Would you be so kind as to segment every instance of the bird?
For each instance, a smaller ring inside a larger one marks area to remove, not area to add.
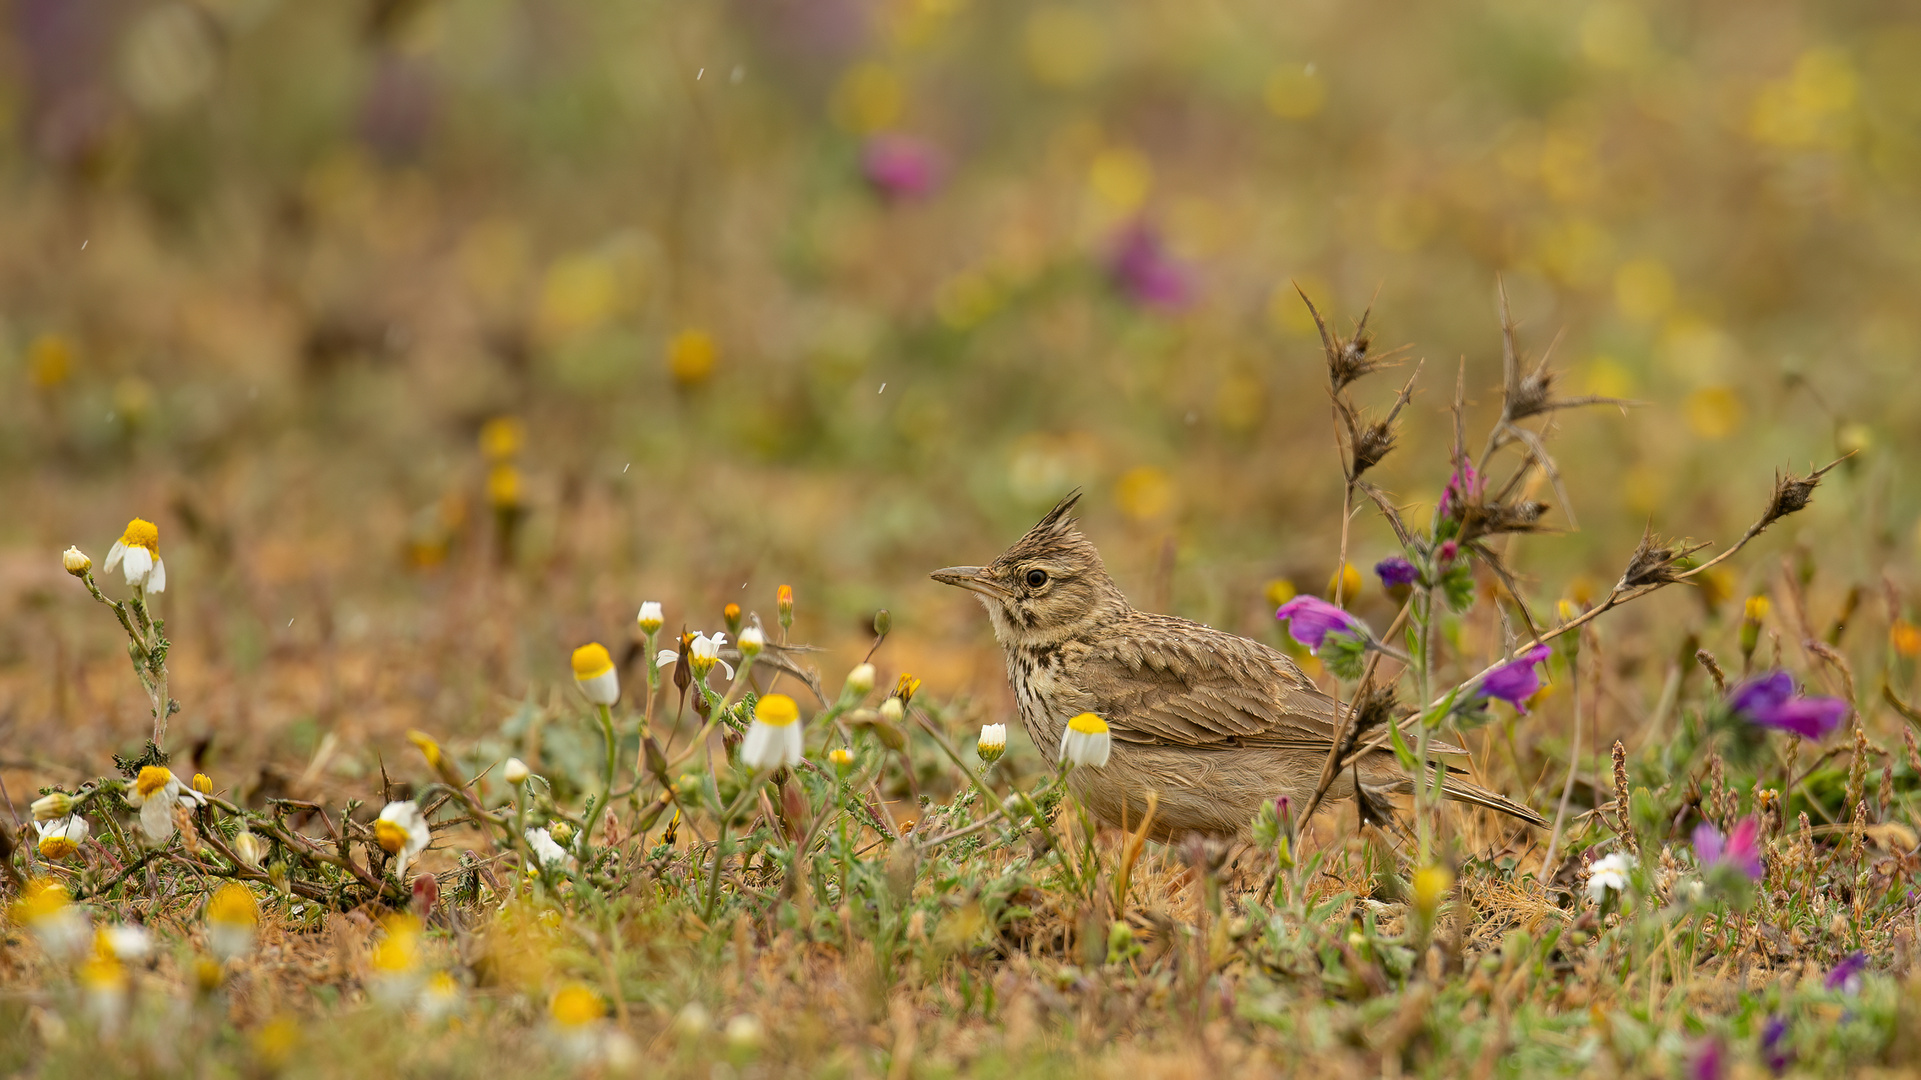
[[[973,592],[983,604],[1005,659],[1021,723],[1038,747],[1058,765],[1069,720],[1088,712],[1106,722],[1113,741],[1105,766],[1072,768],[1067,783],[1091,814],[1105,826],[1140,828],[1154,807],[1148,835],[1161,842],[1192,834],[1228,838],[1245,835],[1262,804],[1286,796],[1294,808],[1305,806],[1319,785],[1343,706],[1315,685],[1288,656],[1262,643],[1185,619],[1135,609],[1107,572],[1097,548],[1081,531],[1072,512],[1081,495],[1074,491],[987,566],[952,566],[931,572],[933,580]],[[1351,758],[1326,793],[1326,799],[1358,798],[1363,819],[1384,821],[1390,795],[1412,792],[1412,781],[1391,751],[1378,747]],[[1544,826],[1549,823],[1530,808],[1452,775],[1444,785],[1445,796]],[[1465,755],[1465,750],[1434,738],[1429,748],[1437,754]]]

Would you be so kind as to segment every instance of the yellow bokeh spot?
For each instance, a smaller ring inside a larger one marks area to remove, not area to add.
[[[1139,209],[1145,202],[1153,186],[1154,174],[1152,164],[1142,153],[1131,147],[1108,147],[1096,154],[1089,167],[1089,187],[1103,203],[1122,213],[1129,213]]]
[[[1646,18],[1639,9],[1627,3],[1604,0],[1590,8],[1582,20],[1580,31],[1582,53],[1596,67],[1619,70],[1636,66],[1649,54],[1650,36]]]
[[[1911,659],[1921,656],[1921,629],[1914,624],[1903,619],[1897,619],[1890,628],[1890,644],[1899,655]]]
[[[270,1070],[276,1071],[288,1064],[301,1040],[301,1033],[297,1022],[292,1016],[283,1014],[268,1021],[252,1036],[253,1051],[260,1062]]]
[[[905,90],[897,74],[884,64],[868,60],[850,68],[842,77],[834,92],[831,107],[833,117],[840,126],[857,134],[868,134],[888,128],[898,120],[904,110]]]
[[[251,891],[243,885],[236,883],[228,883],[217,890],[208,902],[206,909],[206,917],[210,922],[233,926],[255,926],[258,921],[258,905]]]
[[[1663,330],[1658,349],[1668,367],[1699,386],[1720,382],[1727,374],[1739,350],[1733,338],[1720,328],[1695,315],[1680,314],[1668,320]]]
[[[490,219],[474,225],[462,239],[456,254],[457,267],[464,282],[477,298],[489,304],[502,305],[512,302],[525,281],[528,269],[529,247],[525,230],[518,222],[502,219]]]
[[[1542,268],[1557,280],[1572,285],[1588,284],[1603,275],[1613,247],[1612,237],[1599,223],[1585,216],[1564,219],[1542,231],[1537,240],[1536,251]]]
[[[500,461],[517,455],[524,446],[526,438],[525,424],[520,418],[513,416],[498,416],[490,419],[483,424],[479,436],[479,446],[483,456],[492,461]]]
[[[521,505],[521,474],[513,465],[502,462],[491,467],[487,477],[486,488],[489,504],[498,509],[511,509]]]
[[[678,333],[668,344],[667,355],[669,371],[676,383],[689,388],[702,384],[710,378],[718,360],[718,347],[711,335],[702,329],[689,328]]]
[[[1108,54],[1106,27],[1093,12],[1076,8],[1047,6],[1035,10],[1028,18],[1023,31],[1023,53],[1030,71],[1037,80],[1049,85],[1068,87],[1083,85],[1098,77],[1106,65]]]
[[[564,1028],[577,1028],[601,1020],[606,1014],[605,1005],[600,996],[591,989],[582,984],[571,983],[556,991],[550,1003],[550,1014],[555,1024]]]
[[[69,339],[62,335],[53,333],[43,333],[32,341],[27,351],[29,383],[37,388],[50,389],[64,383],[71,375],[75,350]]]
[[[396,914],[381,920],[386,934],[375,947],[371,960],[374,970],[388,974],[401,974],[411,972],[420,967],[422,923],[412,914]]]
[[[1675,282],[1667,266],[1660,259],[1645,257],[1627,261],[1616,271],[1614,283],[1615,302],[1623,317],[1637,323],[1650,324],[1665,316],[1673,305],[1675,297]]]
[[[1281,578],[1274,578],[1265,583],[1263,587],[1263,597],[1269,605],[1277,608],[1296,596],[1298,591],[1291,581]]]
[[[983,272],[970,270],[954,275],[941,284],[935,295],[935,311],[942,323],[953,330],[966,330],[978,325],[999,309],[1003,298],[999,288],[992,278]]]
[[[1583,390],[1586,394],[1617,398],[1626,398],[1634,392],[1635,380],[1633,373],[1622,363],[1610,357],[1600,356],[1588,362],[1583,371]]]
[[[1672,475],[1670,470],[1641,462],[1628,469],[1621,481],[1621,493],[1625,507],[1635,515],[1644,517],[1651,514],[1662,506],[1670,490]]]
[[[1867,451],[1873,444],[1873,432],[1869,426],[1857,422],[1843,425],[1836,435],[1836,448],[1840,454],[1857,454]]]
[[[1565,203],[1579,202],[1593,195],[1600,187],[1601,177],[1592,136],[1584,130],[1557,128],[1549,131],[1543,137],[1541,147],[1540,174],[1543,187],[1552,198]]]
[[[18,922],[31,925],[51,917],[58,916],[71,902],[70,895],[65,887],[49,878],[41,877],[30,880],[19,897],[11,906],[12,917]]]
[[[1445,898],[1454,883],[1454,874],[1446,866],[1434,865],[1421,868],[1415,873],[1411,882],[1414,902],[1417,909],[1425,915],[1431,915]]]
[[[1363,585],[1363,577],[1357,568],[1351,563],[1345,563],[1329,577],[1326,588],[1326,597],[1331,600],[1335,597],[1338,589],[1343,606],[1351,605],[1361,592]]]
[[[1287,119],[1305,119],[1318,114],[1325,105],[1327,94],[1325,83],[1313,64],[1298,66],[1289,66],[1276,69],[1267,80],[1263,97],[1268,109],[1277,116]]]
[[[1266,388],[1259,378],[1247,373],[1235,373],[1224,378],[1216,391],[1215,402],[1215,415],[1222,428],[1231,433],[1244,434],[1257,428],[1264,416],[1266,404]]]
[[[1156,467],[1143,465],[1129,470],[1120,477],[1115,490],[1115,500],[1122,512],[1130,519],[1143,522],[1159,518],[1167,514],[1173,507],[1175,495],[1173,482],[1166,472]]]
[[[1707,439],[1718,440],[1732,434],[1740,425],[1745,413],[1744,405],[1733,389],[1725,386],[1710,386],[1694,392],[1685,401],[1685,413],[1689,427],[1695,434]]]
[[[1844,130],[1837,121],[1852,110],[1858,96],[1858,79],[1846,56],[1836,48],[1816,48],[1801,55],[1789,77],[1766,84],[1757,94],[1749,116],[1749,135],[1758,142],[1789,148],[1805,148],[1838,142]]]
[[[591,330],[601,325],[616,312],[619,299],[619,276],[610,260],[595,253],[575,253],[558,258],[548,269],[541,288],[537,317],[541,331],[551,336],[566,336]]]
[[[1278,282],[1270,292],[1267,305],[1267,314],[1271,324],[1289,336],[1312,337],[1319,333],[1313,316],[1299,293],[1304,290],[1308,297],[1316,299],[1316,305],[1325,309],[1331,290],[1327,283],[1316,274],[1297,275],[1293,280]]]

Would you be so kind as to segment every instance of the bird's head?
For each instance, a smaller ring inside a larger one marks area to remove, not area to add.
[[[998,640],[1005,646],[1050,644],[1070,636],[1082,627],[1128,609],[1126,598],[1105,571],[1098,549],[1080,532],[1069,513],[1079,498],[1078,491],[1066,497],[1021,538],[987,566],[954,566],[931,573],[934,580],[974,591],[988,611]]]

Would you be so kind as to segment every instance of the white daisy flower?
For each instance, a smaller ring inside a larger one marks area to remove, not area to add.
[[[618,676],[608,650],[598,643],[589,643],[574,650],[571,662],[577,685],[588,701],[596,705],[610,706],[618,702],[620,692]]]
[[[725,671],[727,680],[731,681],[735,676],[735,668],[719,658],[719,652],[726,639],[725,632],[718,632],[710,637],[704,634],[693,634],[687,648],[692,673],[696,680],[704,680],[713,667],[717,665]],[[678,662],[679,655],[676,650],[664,649],[657,654],[656,664],[664,670]]]
[[[1071,766],[1087,765],[1098,768],[1106,766],[1111,752],[1112,738],[1109,725],[1101,718],[1089,711],[1073,717],[1064,731],[1058,757],[1061,762]]]
[[[393,868],[395,878],[405,882],[408,864],[431,843],[431,831],[425,818],[414,801],[391,801],[383,809],[374,825],[376,840],[383,849],[395,857]]]
[[[243,955],[251,949],[258,928],[259,916],[258,904],[250,890],[240,883],[229,883],[217,890],[207,904],[206,913],[209,946],[216,956],[225,961]]]
[[[740,762],[755,771],[797,766],[802,759],[803,743],[798,708],[794,698],[776,693],[763,696],[756,703],[754,718],[740,749]]]
[[[996,724],[982,725],[977,745],[977,752],[984,763],[991,765],[1004,754],[1006,747],[1006,724]]]
[[[158,553],[158,536],[157,525],[136,517],[127,526],[122,537],[113,544],[105,560],[104,569],[110,573],[117,567],[122,568],[127,585],[157,594],[165,590],[166,583],[165,566]]]
[[[564,867],[569,857],[567,852],[553,837],[549,829],[542,827],[527,829],[524,835],[539,861],[546,866]]]
[[[76,853],[90,835],[90,826],[84,818],[78,815],[72,815],[63,819],[47,822],[36,822],[35,827],[38,832],[37,848],[41,856],[51,861],[59,861]]]
[[[96,935],[96,951],[123,962],[137,962],[143,960],[152,952],[152,935],[144,928],[137,925],[121,923],[101,928]]]
[[[128,806],[139,810],[142,830],[150,843],[157,845],[166,843],[175,832],[173,808],[183,802],[189,806],[197,805],[195,801],[196,793],[191,793],[165,766],[144,766],[124,796]]]
[[[1624,893],[1629,885],[1629,877],[1634,863],[1623,853],[1614,853],[1594,862],[1588,869],[1587,893],[1595,904],[1605,903],[1609,892]]]
[[[637,617],[637,623],[644,634],[651,636],[660,630],[664,622],[662,606],[658,601],[646,601],[640,606]]]

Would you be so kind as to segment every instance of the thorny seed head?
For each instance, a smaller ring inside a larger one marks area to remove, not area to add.
[[[1461,505],[1462,526],[1460,536],[1463,541],[1491,535],[1531,532],[1538,529],[1540,520],[1548,508],[1547,504],[1537,501],[1519,500],[1511,503],[1465,504]]]
[[[1397,693],[1394,687],[1390,685],[1370,689],[1357,700],[1353,707],[1353,721],[1344,740],[1340,757],[1343,763],[1349,758],[1362,738],[1369,732],[1396,721],[1400,712]]]
[[[1621,582],[1624,587],[1636,587],[1676,582],[1686,568],[1680,561],[1705,545],[1688,545],[1660,540],[1650,529],[1646,532],[1624,571]]]
[[[1839,464],[1845,457],[1812,472],[1806,477],[1797,477],[1791,472],[1784,475],[1777,474],[1774,488],[1767,506],[1755,529],[1756,533],[1780,519],[1800,511],[1809,505],[1813,492],[1825,474]]]

